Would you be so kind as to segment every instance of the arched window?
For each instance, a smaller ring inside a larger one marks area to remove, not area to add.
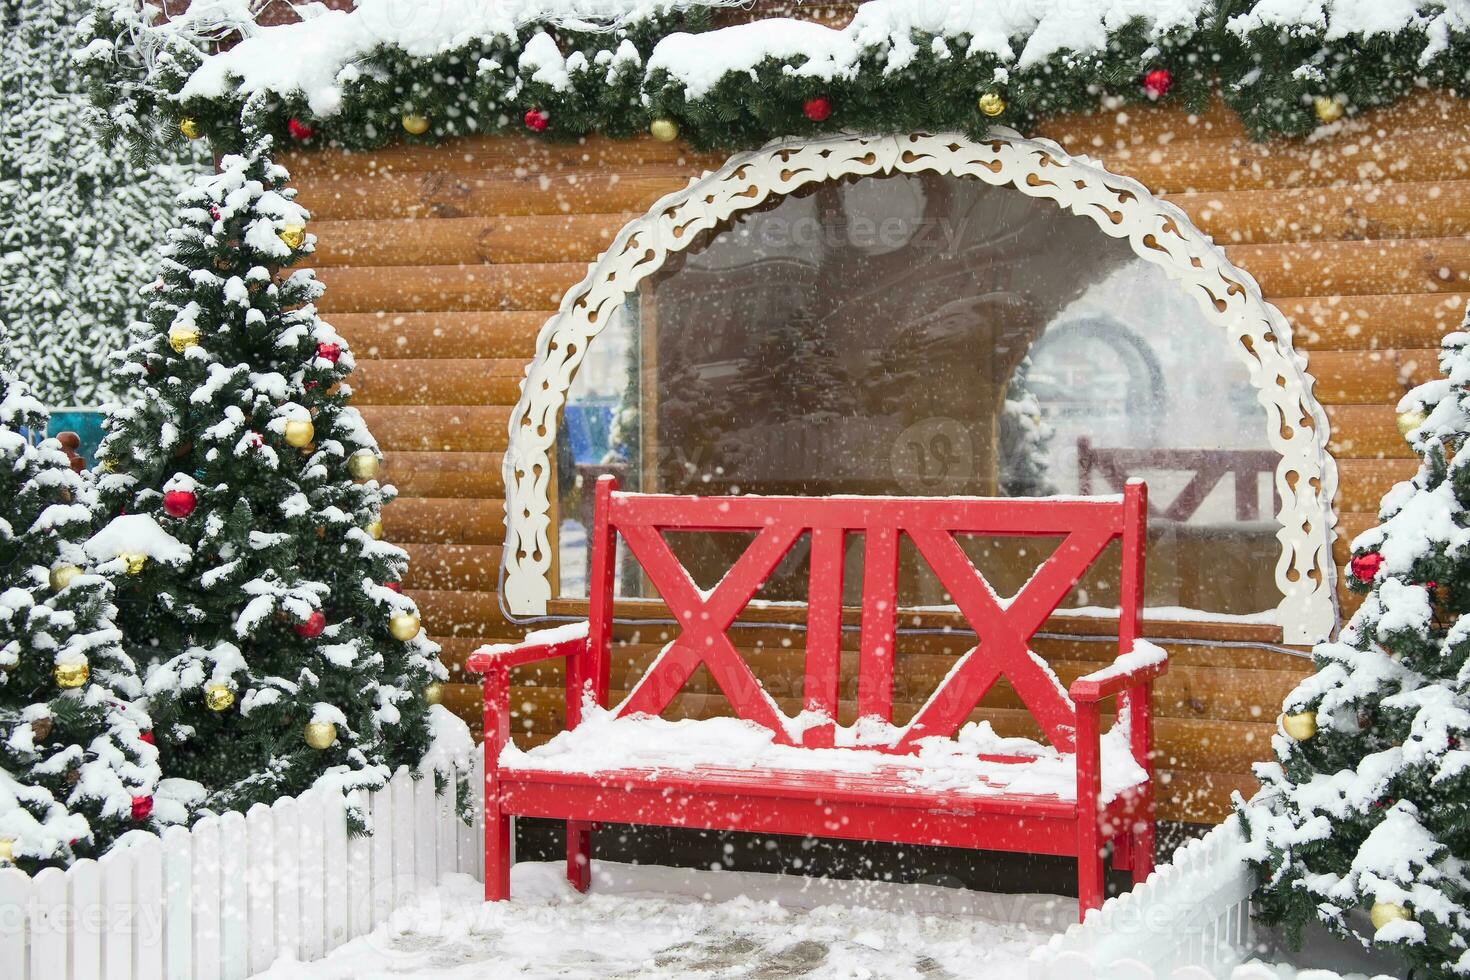
[[[983,162],[972,173],[945,167],[871,168],[809,180],[709,219],[669,248],[678,209],[659,204],[642,241],[620,242],[633,267],[603,282],[608,297],[591,310],[598,270],[542,335],[551,360],[567,345],[567,323],[588,312],[595,333],[561,361],[575,361],[544,482],[547,595],[585,596],[587,488],[598,473],[616,472],[626,488],[675,493],[1036,495],[1117,492],[1128,477],[1148,479],[1152,500],[1146,603],[1185,618],[1237,617],[1283,623],[1289,635],[1329,630],[1332,616],[1326,510],[1321,498],[1323,424],[1265,303],[1231,305],[1233,291],[1254,289],[1212,252],[1214,283],[1201,284],[1197,257],[1180,274],[1161,230],[1193,246],[1182,219],[1135,186],[1089,168],[1060,193],[1038,194],[1026,174],[1003,175]],[[1019,588],[1053,544],[970,540],[966,549],[1002,591]],[[673,543],[702,586],[715,582],[739,553],[729,536],[679,535]],[[900,600],[908,606],[944,605],[949,600],[922,560],[903,560]],[[795,552],[758,596],[777,601],[802,595],[805,561]],[[1117,603],[1104,572],[1075,590],[1069,605],[1101,615]],[[1282,419],[1303,419],[1315,456],[1284,461]],[[1054,146],[1007,142],[1058,179],[1068,162]],[[1121,234],[1129,205],[1151,204],[1156,226],[1143,234]],[[1282,526],[1308,528],[1324,550],[1283,548]],[[1303,494],[1280,486],[1285,473],[1311,482],[1313,511],[1300,520]],[[535,487],[516,444],[514,431],[507,481]],[[640,576],[629,573],[618,585],[628,598],[651,598]],[[725,168],[748,185],[756,176],[750,163]],[[528,383],[522,419],[532,419],[537,388]],[[522,559],[530,538],[512,534]],[[860,539],[848,559],[861,568]]]

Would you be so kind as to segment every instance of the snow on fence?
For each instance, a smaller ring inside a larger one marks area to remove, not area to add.
[[[33,878],[14,868],[0,871],[0,978],[11,980],[238,980],[264,969],[285,951],[306,962],[376,928],[414,892],[437,883],[441,875],[458,871],[483,879],[483,833],[480,819],[467,826],[456,814],[453,789],[438,796],[431,773],[416,781],[402,768],[385,788],[368,794],[374,829],[372,836],[349,837],[343,799],[315,791],[200,821],[190,828],[172,827],[160,837],[140,834],[97,860],[82,860],[65,870],[45,869]]]
[[[1086,980],[1120,978],[1131,980],[1207,980],[1233,975],[1251,948],[1249,897],[1255,885],[1254,875],[1243,854],[1244,840],[1234,816],[1205,835],[1180,847],[1169,864],[1159,867],[1145,882],[1107,901],[1103,906],[1032,954],[1028,980]]]

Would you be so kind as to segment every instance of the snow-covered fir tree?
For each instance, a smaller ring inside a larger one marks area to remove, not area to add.
[[[167,203],[181,170],[168,162],[148,167],[133,166],[125,153],[104,144],[104,119],[86,98],[87,79],[73,58],[77,27],[90,5],[79,0],[4,0],[0,15],[0,86],[6,94],[0,121],[0,212],[7,216],[0,234],[0,313],[29,354],[15,368],[39,398],[54,404],[89,404],[113,389],[109,354],[124,347],[124,329],[141,307],[135,285],[147,278],[147,250],[167,226]]]
[[[1422,461],[1415,478],[1397,485],[1382,501],[1379,524],[1353,541],[1349,580],[1366,600],[1337,639],[1314,650],[1316,669],[1287,699],[1274,748],[1279,761],[1259,767],[1264,789],[1243,811],[1262,881],[1255,903],[1267,921],[1284,923],[1294,935],[1311,920],[1401,954],[1419,978],[1463,976],[1470,968],[1470,647],[1470,481],[1470,322],[1443,340],[1440,362],[1444,377],[1417,387],[1399,403],[1401,428]],[[1353,910],[1368,911],[1371,923],[1356,931]]]
[[[28,871],[102,853],[121,833],[183,819],[184,811],[175,804],[154,804],[161,776],[148,718],[133,702],[143,691],[133,662],[123,650],[113,619],[112,588],[103,576],[87,573],[83,549],[91,522],[89,491],[56,440],[32,441],[45,431],[46,412],[0,363],[0,864],[13,863]]]
[[[124,370],[137,395],[109,415],[98,484],[108,524],[91,542],[102,568],[119,582],[122,627],[132,650],[149,664],[145,684],[165,773],[202,782],[211,810],[242,809],[325,782],[342,788],[377,787],[399,764],[418,765],[438,728],[464,727],[436,702],[446,673],[420,624],[414,602],[399,589],[407,555],[380,539],[380,509],[395,493],[376,481],[380,452],[357,411],[348,405],[353,357],[344,341],[314,310],[322,288],[310,271],[286,269],[313,250],[306,219],[263,137],[244,154],[223,157],[219,173],[200,176],[180,198],[176,223],[163,250],[163,271]]]

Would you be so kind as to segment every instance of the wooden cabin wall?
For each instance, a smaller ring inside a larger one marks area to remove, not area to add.
[[[392,148],[374,152],[294,154],[287,160],[318,239],[316,265],[327,290],[320,307],[356,353],[355,400],[388,457],[385,474],[402,496],[384,512],[385,537],[407,548],[412,562],[406,585],[460,682],[463,657],[485,639],[520,635],[499,612],[496,594],[504,511],[501,471],[509,414],[538,331],[621,225],[722,159],[643,139],[620,142],[594,137],[574,146],[502,137],[469,139],[435,148]],[[1255,145],[1223,106],[1197,117],[1172,109],[1136,109],[1053,121],[1036,133],[1140,181],[1187,212],[1290,320],[1328,415],[1340,477],[1338,562],[1347,558],[1346,540],[1372,523],[1381,493],[1414,471],[1414,459],[1395,429],[1394,403],[1408,387],[1435,374],[1438,338],[1458,324],[1470,293],[1470,112],[1460,100],[1427,94],[1345,125],[1342,133],[1310,143]],[[1158,693],[1162,817],[1211,822],[1226,813],[1231,790],[1251,791],[1250,762],[1267,757],[1279,702],[1311,664],[1298,655],[1270,648],[1271,630],[1169,627],[1174,665]],[[517,680],[517,740],[542,741],[560,725],[559,674],[545,668]],[[1047,640],[1042,646],[1065,681],[1112,654],[1107,646],[1082,640]],[[916,678],[940,673],[957,653],[920,638],[909,649]],[[1004,732],[1024,732],[1026,721],[1003,689],[988,699],[984,712]],[[455,683],[446,702],[478,726],[478,688]],[[632,665],[647,661],[655,641],[645,632],[624,637]],[[755,629],[746,642],[771,664],[770,637]],[[714,711],[718,701],[693,695],[688,710]]]

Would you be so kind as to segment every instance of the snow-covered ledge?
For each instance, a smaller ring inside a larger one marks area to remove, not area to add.
[[[511,616],[544,616],[551,597],[552,453],[561,409],[586,350],[639,283],[712,228],[736,214],[812,184],[854,176],[928,172],[970,177],[1053,202],[1075,214],[1091,218],[1104,235],[1127,241],[1139,257],[1158,266],[1196,300],[1205,317],[1226,333],[1256,388],[1267,443],[1281,455],[1275,475],[1281,548],[1274,575],[1282,596],[1276,612],[1286,643],[1312,643],[1327,637],[1336,624],[1335,567],[1331,553],[1337,473],[1327,449],[1329,427],[1325,413],[1314,397],[1304,357],[1293,349],[1291,327],[1282,314],[1264,300],[1254,279],[1239,269],[1174,206],[1155,197],[1139,182],[1110,173],[1085,157],[1072,157],[1055,143],[999,130],[980,143],[958,134],[835,137],[806,141],[780,141],[738,156],[659,201],[647,214],[624,227],[582,282],[565,293],[559,311],[541,329],[519,400],[509,420],[509,447],[504,459],[507,525],[501,598]]]

